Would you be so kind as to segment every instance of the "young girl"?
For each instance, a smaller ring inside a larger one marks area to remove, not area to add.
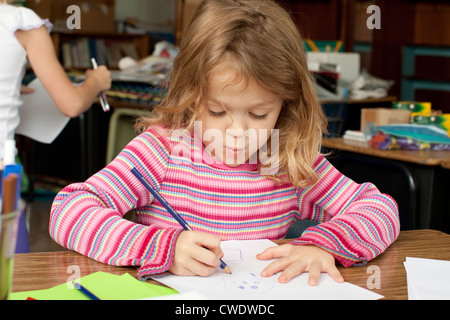
[[[205,0],[200,4],[183,36],[179,54],[174,64],[169,91],[163,103],[154,110],[154,117],[141,120],[137,125],[145,131],[132,141],[108,166],[85,182],[67,186],[56,197],[53,203],[49,231],[54,240],[67,248],[112,265],[140,266],[138,274],[141,279],[167,271],[177,275],[193,275],[208,276],[219,266],[222,254],[219,241],[233,239],[281,239],[295,220],[310,219],[321,223],[306,230],[301,237],[288,244],[268,249],[256,258],[264,260],[275,259],[260,275],[268,277],[280,272],[279,281],[286,282],[304,272],[309,272],[309,284],[316,285],[321,272],[329,273],[338,283],[344,281],[336,266],[336,261],[345,266],[363,263],[382,253],[397,237],[399,230],[398,210],[394,200],[369,183],[357,184],[338,172],[319,152],[325,119],[315,94],[298,30],[287,12],[271,0]],[[183,231],[178,223],[130,172],[133,167],[137,168],[195,231]],[[129,210],[135,210],[139,225],[122,218]]]
[[[51,96],[62,113],[71,117],[75,117],[87,110],[95,100],[98,93],[109,88],[111,83],[110,73],[103,65],[96,71],[90,70],[86,72],[86,79],[83,85],[74,87],[66,75],[55,54],[53,43],[48,33],[52,25],[47,20],[43,20],[31,10],[27,8],[8,5],[6,0],[0,0],[0,136],[0,161],[3,157],[3,149],[5,140],[14,138],[14,132],[20,122],[18,109],[22,103],[20,97],[22,80],[25,72],[25,67],[28,59],[35,73]]]

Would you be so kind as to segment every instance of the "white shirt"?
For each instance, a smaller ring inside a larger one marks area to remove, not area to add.
[[[16,30],[31,30],[45,25],[50,31],[52,24],[47,20],[41,19],[38,15],[28,8],[12,6],[13,5],[0,4],[0,159],[3,159],[5,139],[14,139],[14,132],[19,123],[19,108],[22,104],[20,96],[20,90],[27,62],[27,53],[15,36]]]

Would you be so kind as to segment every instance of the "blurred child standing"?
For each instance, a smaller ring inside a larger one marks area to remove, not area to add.
[[[111,84],[110,72],[102,65],[96,70],[87,70],[86,75],[86,81],[80,86],[74,86],[65,73],[55,53],[53,43],[49,34],[52,24],[47,20],[43,20],[34,12],[28,8],[18,7],[8,4],[10,1],[3,0],[0,4],[0,130],[0,159],[4,158],[4,144],[7,139],[13,139],[15,130],[20,122],[19,115],[19,108],[22,103],[20,98],[22,81],[28,59],[35,73],[51,96],[62,113],[70,117],[76,117],[88,109],[101,91],[107,90]]]

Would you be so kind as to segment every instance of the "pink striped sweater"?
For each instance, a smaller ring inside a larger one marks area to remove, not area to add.
[[[343,266],[365,263],[381,253],[397,238],[399,231],[399,221],[397,205],[391,197],[382,193],[371,183],[357,184],[339,172],[321,154],[316,158],[315,169],[320,176],[318,183],[306,188],[297,188],[289,183],[281,184],[263,176],[257,170],[256,165],[244,164],[235,168],[200,160],[194,155],[200,151],[190,135],[178,138],[159,134],[151,128],[132,141],[108,166],[84,182],[67,186],[57,195],[52,206],[49,230],[51,237],[62,246],[104,263],[120,266],[139,266],[138,275],[142,280],[151,275],[167,271],[173,259],[174,245],[181,230],[180,226],[131,173],[132,166],[138,168],[145,177],[182,216],[194,230],[212,233],[224,240],[235,239],[279,239],[285,236],[290,226],[298,219],[308,219],[320,222],[317,226],[308,228],[301,237],[292,242],[299,245],[313,244],[330,251]],[[135,211],[138,224],[122,217],[131,210]]]

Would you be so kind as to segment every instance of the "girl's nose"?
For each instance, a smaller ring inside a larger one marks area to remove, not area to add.
[[[245,130],[238,128],[240,129],[230,128],[231,129],[227,129],[226,132],[227,136],[229,136],[235,138],[241,138],[247,136],[248,132],[248,130],[243,131]]]
[[[244,120],[237,116],[232,116],[231,118],[231,122],[227,129],[227,135],[229,135],[238,138],[246,135],[248,131],[248,129]]]
[[[225,143],[228,147],[232,147],[240,149],[245,147],[246,143],[248,131],[241,128],[230,128],[226,130],[226,138]]]

